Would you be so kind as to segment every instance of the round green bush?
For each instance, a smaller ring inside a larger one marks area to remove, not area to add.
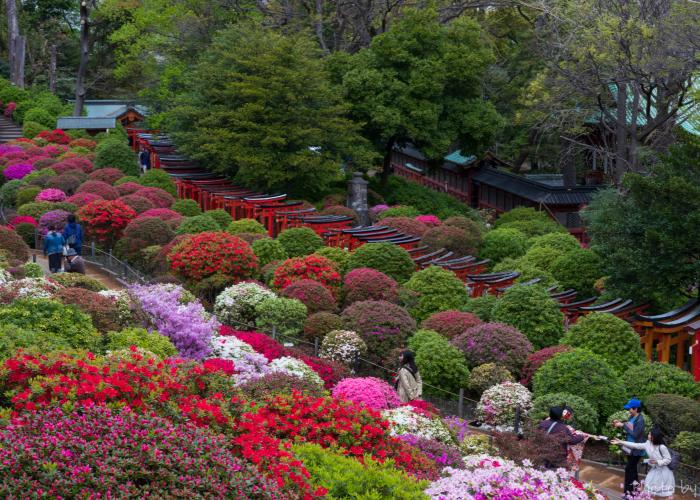
[[[453,216],[443,220],[443,225],[452,226],[457,227],[467,232],[472,238],[476,238],[480,241],[483,235],[484,229],[483,223],[482,223],[470,218],[462,216]]]
[[[482,296],[468,299],[461,310],[465,312],[469,312],[476,315],[480,319],[485,322],[492,322],[494,306],[499,302],[499,298],[494,295],[487,294]]]
[[[388,209],[384,211],[379,214],[379,220],[386,218],[391,217],[408,217],[413,218],[419,215],[421,215],[419,210],[414,207],[406,205],[398,205]]]
[[[222,209],[217,209],[213,210],[209,210],[204,213],[213,218],[219,225],[222,231],[226,229],[232,221],[232,219],[229,213]]]
[[[582,348],[587,349],[603,358],[621,375],[630,367],[643,363],[645,359],[645,355],[641,347],[639,336],[627,322],[608,313],[594,313],[581,317],[576,324],[570,327],[562,342],[575,348]]]
[[[298,335],[302,331],[307,315],[307,307],[299,300],[281,297],[276,297],[265,299],[256,305],[256,326],[264,332],[272,332],[274,327],[278,335],[293,337]]]
[[[324,245],[323,239],[315,233],[312,229],[303,227],[304,228],[293,228],[282,231],[277,239],[284,248],[287,254],[290,258],[307,256],[313,253]]]
[[[581,248],[580,244],[576,238],[570,234],[561,232],[556,232],[528,239],[528,245],[531,250],[542,248],[552,248],[559,251],[562,254]]]
[[[543,212],[530,207],[517,207],[500,215],[493,225],[498,228],[502,225],[517,221],[530,221],[534,220],[539,221],[552,220]]]
[[[554,406],[569,406],[573,411],[573,418],[570,423],[577,430],[589,433],[596,433],[599,425],[599,417],[595,408],[587,401],[583,398],[569,393],[564,392],[546,394],[535,398],[529,416],[533,420],[538,421],[549,417],[549,409]]]
[[[5,206],[10,206],[12,207],[17,206],[17,194],[20,189],[26,186],[26,181],[18,179],[8,181],[0,187],[0,202]]]
[[[177,195],[177,189],[170,176],[167,172],[161,169],[149,169],[147,172],[140,176],[136,182],[144,186],[160,188],[166,191],[174,197]]]
[[[526,250],[527,238],[525,234],[515,229],[503,228],[489,231],[484,237],[479,254],[481,258],[490,259],[493,266],[507,257],[516,258],[522,256]]]
[[[107,287],[101,282],[93,277],[77,273],[57,273],[51,275],[51,279],[65,287],[70,288],[80,288],[95,292],[107,290]]]
[[[46,110],[39,107],[35,107],[27,111],[23,119],[24,123],[29,122],[33,122],[39,124],[44,127],[44,131],[49,128],[53,128],[56,124],[56,116]],[[37,134],[29,138],[34,138]]]
[[[75,213],[77,207],[71,203],[63,202],[47,202],[44,201],[40,202],[32,202],[21,205],[17,210],[17,215],[27,215],[33,217],[38,221],[45,212],[56,210],[64,210],[71,213]]]
[[[220,228],[217,222],[213,218],[205,214],[191,217],[185,217],[176,230],[176,234],[180,235],[185,234],[196,234],[206,232],[220,232]]]
[[[602,259],[597,254],[590,250],[580,248],[568,252],[555,260],[551,267],[552,274],[562,288],[566,289],[571,288],[577,290],[581,297],[587,297],[595,294],[594,284],[598,279],[604,275]]]
[[[242,233],[267,234],[267,230],[261,223],[256,220],[252,219],[245,218],[230,222],[225,229],[228,233],[236,235]]]
[[[501,365],[494,363],[487,363],[475,367],[471,372],[469,380],[469,388],[473,391],[480,394],[491,387],[506,382],[514,382],[513,376],[507,368]]]
[[[624,387],[619,376],[611,366],[602,358],[585,349],[575,349],[557,354],[542,365],[535,374],[533,380],[533,394],[537,397],[553,393],[569,393],[578,395],[595,407],[598,413],[599,422],[604,422],[607,417],[617,411],[626,401]]]
[[[389,243],[367,243],[355,250],[350,256],[348,263],[347,270],[365,267],[375,269],[389,276],[400,283],[406,282],[411,276],[415,270],[415,265],[408,252],[400,246]]]
[[[700,384],[694,381],[693,374],[668,363],[642,361],[631,365],[623,374],[623,380],[629,397],[635,397],[643,399],[650,395],[663,393],[672,394],[693,398],[700,396]]]
[[[495,305],[492,311],[492,320],[512,325],[526,335],[536,350],[558,343],[564,331],[564,317],[560,310],[558,305],[549,295],[545,288],[539,285],[517,285],[508,289]]]
[[[415,360],[423,381],[423,393],[446,399],[454,399],[459,393],[460,388],[466,388],[469,381],[469,371],[464,356],[460,351],[450,344],[448,340],[438,334],[436,336],[432,336],[415,350]]]
[[[16,196],[16,202],[18,206],[21,206],[28,203],[34,202],[37,195],[42,189],[37,186],[28,186],[22,188],[17,191]]]
[[[156,331],[150,332],[142,328],[127,328],[117,332],[108,332],[107,337],[106,349],[109,351],[127,349],[134,346],[142,348],[162,358],[177,356],[178,352],[168,337],[161,334]]]
[[[114,186],[119,186],[123,184],[129,183],[138,184],[140,179],[138,176],[123,176],[114,183]],[[127,193],[120,193],[123,194],[132,194],[139,189],[138,188],[138,187]]]
[[[323,311],[308,316],[304,322],[303,335],[306,339],[313,341],[316,337],[320,340],[324,338],[329,332],[336,330],[342,330],[344,327],[343,319],[338,315],[333,313]]]
[[[40,123],[33,121],[24,121],[22,128],[22,134],[24,138],[32,139],[38,135],[43,131],[48,130],[48,128]]]
[[[424,345],[430,342],[439,338],[444,338],[437,332],[433,330],[425,329],[419,329],[408,339],[407,344],[409,349],[415,352]]]
[[[667,436],[674,437],[683,431],[692,432],[700,432],[700,402],[689,398],[673,394],[667,394],[661,393],[649,396],[642,402],[650,416],[657,422]]]
[[[120,169],[126,175],[139,175],[139,168],[136,156],[127,143],[120,138],[103,140],[95,149],[95,156],[94,165],[95,169],[111,167]]]
[[[409,308],[409,312],[416,320],[421,321],[433,314],[442,311],[462,308],[468,297],[464,283],[451,271],[435,266],[431,266],[413,274],[405,284],[405,288],[418,294],[417,304]]]
[[[25,276],[29,278],[39,278],[44,277],[44,272],[42,267],[38,263],[31,262],[24,264],[23,268],[25,272]]]
[[[560,257],[565,253],[556,248],[547,246],[538,246],[540,247],[531,248],[521,257],[517,259],[519,263],[532,266],[549,272],[555,260]]]
[[[514,221],[502,224],[497,227],[501,229],[509,228],[518,230],[522,232],[529,238],[535,237],[557,232],[565,232],[566,230],[562,225],[548,217],[546,219],[524,220]]]
[[[32,330],[21,329],[11,325],[0,325],[0,360],[4,360],[13,356],[14,352],[18,349],[31,349],[43,353],[54,351],[71,349],[71,344],[64,338],[60,336]]]
[[[18,300],[8,306],[0,308],[0,324],[7,325],[12,325],[18,328],[37,332],[63,339],[73,348],[82,348],[92,350],[101,350],[101,336],[94,327],[90,317],[73,306],[65,305],[53,300],[45,299],[28,299],[26,300]]]
[[[186,217],[191,217],[203,214],[198,204],[196,201],[189,199],[179,199],[174,202],[171,207],[171,210],[177,212]]]
[[[326,258],[337,265],[337,269],[341,274],[345,274],[350,254],[347,250],[337,247],[324,246],[313,253]]]
[[[258,263],[261,268],[274,261],[282,261],[287,259],[288,257],[284,248],[279,241],[268,238],[265,238],[254,241],[251,246],[258,259]]]
[[[14,226],[14,230],[24,241],[30,248],[34,248],[36,241],[36,228],[33,224],[25,223],[21,223]]]
[[[473,255],[475,256],[481,243],[481,232],[468,232],[456,226],[444,225],[445,224],[428,229],[422,237],[421,243],[428,246],[433,251],[444,248],[446,250],[451,251],[460,256]]]
[[[671,447],[681,455],[683,462],[692,465],[696,467],[700,467],[700,432],[693,432],[681,431],[673,441]]]

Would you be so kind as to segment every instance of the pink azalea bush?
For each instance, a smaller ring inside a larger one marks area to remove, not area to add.
[[[48,188],[43,190],[39,192],[35,198],[35,202],[36,201],[61,202],[66,200],[66,193],[59,189],[52,188]]]
[[[18,164],[10,165],[3,170],[3,175],[7,180],[22,179],[34,170],[33,165],[26,163],[20,163]]]
[[[441,222],[440,220],[437,216],[433,215],[420,215],[416,217],[415,216],[415,220],[432,227],[440,226]]]
[[[342,292],[345,305],[349,305],[355,302],[369,300],[383,300],[394,303],[398,301],[398,285],[396,281],[382,272],[369,268],[358,268],[350,271],[344,276]]]
[[[10,220],[8,225],[13,228],[21,224],[30,224],[36,227],[38,225],[38,221],[34,217],[30,216],[25,216],[19,215],[15,216]]]
[[[394,408],[400,405],[401,402],[395,390],[387,383],[375,377],[362,377],[358,378],[347,378],[342,380],[333,388],[332,393],[333,397],[349,400],[359,404],[363,404],[370,408],[377,410],[382,410]]]
[[[85,192],[81,192],[73,195],[67,198],[66,201],[79,207],[87,205],[95,201],[103,199],[100,195],[92,193]]]

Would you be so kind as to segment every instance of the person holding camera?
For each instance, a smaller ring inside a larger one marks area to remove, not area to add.
[[[612,421],[615,427],[624,429],[626,436],[625,442],[622,446],[622,450],[627,456],[627,462],[625,468],[624,495],[634,495],[635,487],[639,483],[638,470],[638,465],[640,460],[644,454],[644,449],[636,447],[628,446],[627,443],[635,443],[640,444],[645,441],[645,425],[644,418],[641,413],[642,402],[638,399],[634,398],[629,400],[624,407],[629,413],[629,419],[624,423],[618,420]]]

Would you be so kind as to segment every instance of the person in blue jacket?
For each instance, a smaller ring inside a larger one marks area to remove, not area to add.
[[[68,216],[68,222],[63,230],[63,237],[67,246],[74,249],[78,255],[82,255],[83,231],[81,225],[77,223],[75,215],[72,214]]]
[[[55,226],[50,226],[47,234],[44,240],[44,255],[48,257],[50,271],[54,273],[61,271],[63,256],[64,237],[58,232],[57,233]]]
[[[629,417],[628,421],[623,423],[618,420],[613,421],[613,425],[624,430],[626,434],[626,441],[634,443],[642,443],[646,441],[645,424],[644,418],[641,412],[642,402],[638,399],[634,398],[629,400],[624,407],[629,413]],[[623,446],[622,449],[627,456],[627,461],[625,469],[624,492],[625,497],[632,496],[639,483],[638,472],[638,463],[644,454],[644,450],[627,448]]]

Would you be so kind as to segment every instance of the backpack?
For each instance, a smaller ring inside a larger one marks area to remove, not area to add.
[[[69,247],[73,247],[77,242],[77,239],[75,234],[71,235],[66,239],[66,243]]]
[[[669,463],[667,467],[671,470],[673,471],[677,469],[680,464],[680,457],[681,459],[680,453],[677,452],[665,446],[671,457],[671,462]]]

